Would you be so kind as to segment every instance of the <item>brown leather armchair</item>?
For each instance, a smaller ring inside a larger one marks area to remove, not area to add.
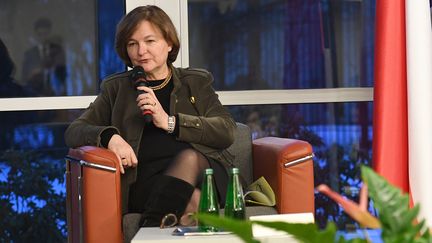
[[[122,242],[123,235],[122,230],[122,221],[126,216],[121,216],[120,175],[117,158],[110,150],[90,146],[70,149],[66,157],[67,167],[66,171],[67,189],[67,208],[68,242]],[[234,164],[239,168],[244,179],[247,184],[263,175],[276,193],[276,208],[259,206],[247,207],[246,211],[247,216],[264,214],[314,212],[314,186],[312,152],[311,144],[300,140],[271,137],[260,138],[252,141],[249,126],[238,123],[235,142],[229,149],[236,157]]]

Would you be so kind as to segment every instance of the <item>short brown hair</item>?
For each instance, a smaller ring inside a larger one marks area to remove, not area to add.
[[[120,58],[124,61],[127,66],[131,67],[133,66],[127,52],[127,43],[139,24],[144,20],[148,21],[160,30],[164,39],[166,40],[168,44],[172,46],[172,50],[168,54],[167,62],[170,64],[176,60],[180,47],[179,39],[175,28],[169,16],[159,7],[151,5],[141,6],[134,9],[122,18],[118,24],[117,27],[115,39],[115,48]]]

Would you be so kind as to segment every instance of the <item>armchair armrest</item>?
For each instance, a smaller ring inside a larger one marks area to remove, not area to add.
[[[313,156],[312,148],[310,144],[304,141],[292,139],[269,137],[253,140],[253,168],[254,180],[263,175],[274,190],[276,197],[276,207],[279,213],[293,213],[310,212],[314,213],[314,193]]]
[[[118,160],[116,156],[112,151],[102,148],[90,146],[82,147],[71,149],[66,157],[66,172],[67,206],[68,242],[116,242],[120,243],[123,241],[122,228],[120,177],[120,172]]]

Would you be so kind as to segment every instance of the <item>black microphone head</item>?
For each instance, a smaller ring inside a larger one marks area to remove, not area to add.
[[[134,81],[135,88],[138,87],[143,86],[148,87],[148,84],[146,79],[146,75],[144,69],[140,66],[135,66],[129,76],[129,78],[133,83]]]
[[[140,66],[135,66],[130,74],[129,78],[130,78],[131,81],[135,82],[142,79],[145,80],[146,80],[146,75],[144,69]]]

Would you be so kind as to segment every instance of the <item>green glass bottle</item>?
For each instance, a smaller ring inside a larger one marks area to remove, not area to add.
[[[216,188],[214,184],[213,175],[213,169],[210,168],[205,170],[205,174],[202,182],[200,199],[199,204],[198,211],[201,213],[206,213],[215,215],[219,215],[219,208],[218,199],[216,191]],[[198,222],[198,226],[200,231],[218,231],[215,227],[203,224],[202,222]]]
[[[224,215],[227,217],[243,220],[245,219],[245,205],[242,186],[240,181],[239,174],[239,168],[232,168],[230,171],[230,175],[228,184],[225,204]]]

